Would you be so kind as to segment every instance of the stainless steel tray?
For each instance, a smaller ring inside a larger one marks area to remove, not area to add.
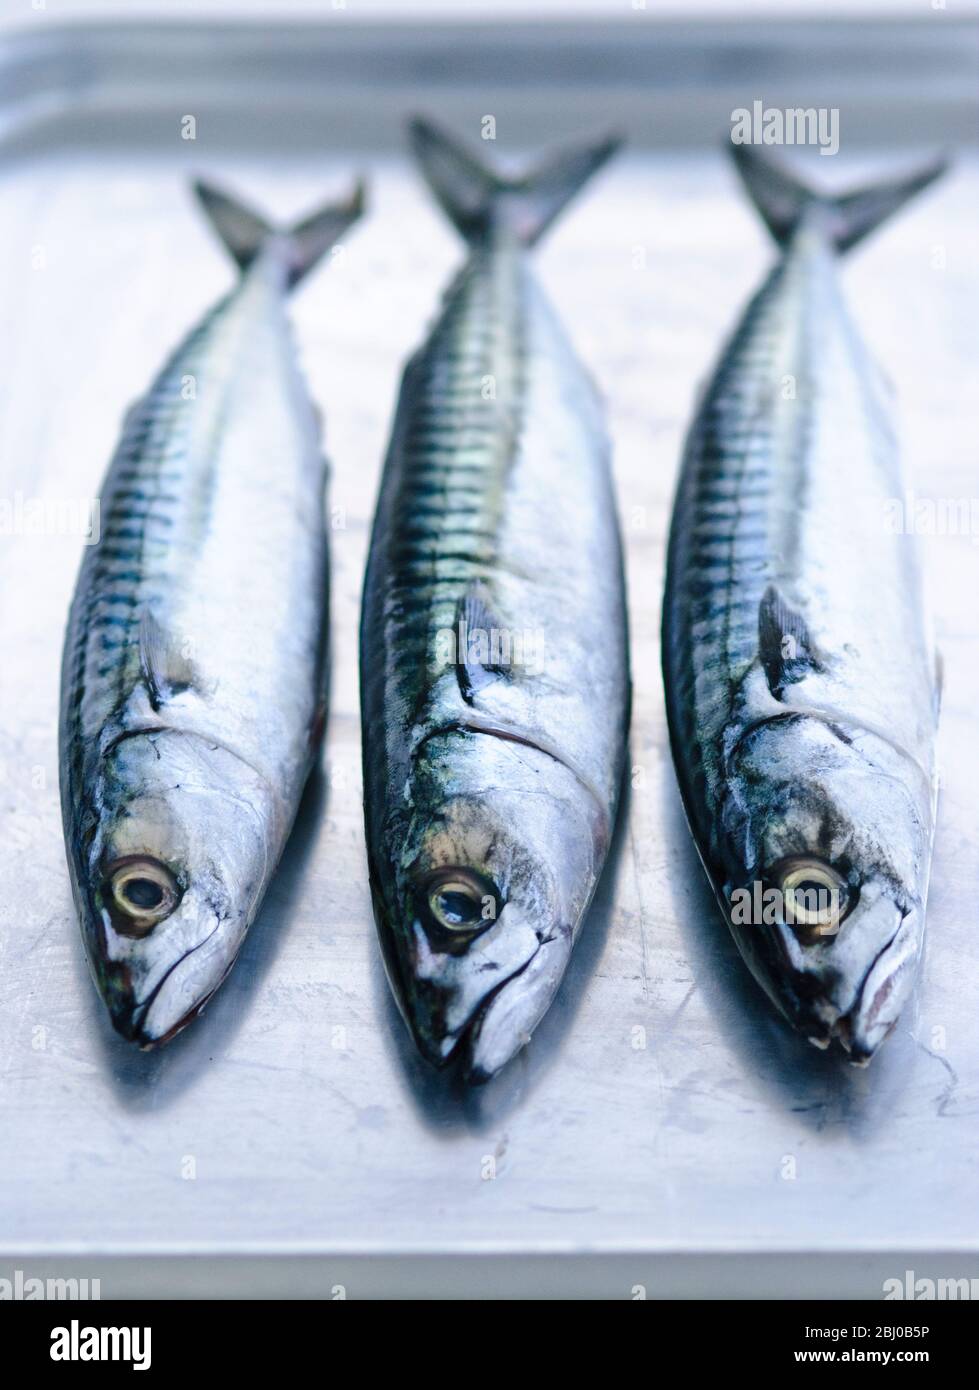
[[[700,381],[772,253],[715,145],[733,106],[775,91],[840,105],[843,155],[813,163],[835,179],[975,126],[959,83],[973,33],[944,18],[945,30],[910,26],[696,29],[689,25],[414,30],[332,23],[312,29],[101,27],[64,32],[49,24],[0,40],[0,491],[13,518],[0,539],[0,733],[3,821],[0,836],[0,1273],[87,1275],[115,1294],[549,1294],[880,1295],[886,1277],[979,1275],[979,1011],[976,537],[944,534],[925,541],[946,676],[942,796],[921,992],[889,1045],[866,1073],[810,1049],[777,1021],[742,967],[713,905],[682,819],[666,742],[657,646],[664,532],[683,431]],[[636,687],[632,781],[609,870],[560,995],[529,1049],[490,1087],[467,1095],[418,1061],[390,1002],[371,923],[361,825],[355,657],[359,591],[377,479],[403,361],[421,334],[461,250],[400,153],[399,115],[415,106],[470,123],[495,113],[501,147],[515,149],[609,123],[635,127],[639,141],[568,214],[538,255],[541,278],[608,397],[628,558]],[[364,168],[371,176],[373,213],[338,260],[297,295],[294,318],[311,389],[323,407],[334,481],[333,694],[325,772],[314,781],[281,872],[234,972],[201,1021],[162,1053],[141,1055],[113,1036],[87,976],[70,901],[58,810],[56,723],[60,643],[81,546],[78,534],[31,534],[24,503],[89,499],[96,491],[127,403],[146,387],[167,349],[232,277],[186,193],[185,176],[200,169],[227,178],[270,211],[287,217]],[[977,496],[975,371],[977,156],[963,148],[953,174],[852,258],[845,282],[857,322],[894,379],[902,439],[920,496]],[[876,53],[878,80],[846,105]],[[197,140],[180,139],[186,114],[197,116]]]

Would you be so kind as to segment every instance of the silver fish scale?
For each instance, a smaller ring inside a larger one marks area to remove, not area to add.
[[[496,558],[502,489],[519,427],[521,389],[518,376],[522,353],[519,338],[517,260],[482,251],[468,262],[446,296],[445,308],[426,346],[408,368],[412,408],[398,441],[400,465],[394,509],[401,521],[390,545],[390,610],[398,640],[424,646],[424,661],[432,658],[431,644],[439,631],[453,626],[458,598],[470,582],[489,581]]]
[[[193,408],[180,408],[185,377],[198,379],[213,350],[214,324],[220,332],[228,308],[223,300],[175,353],[148,394],[131,408],[101,499],[101,539],[88,554],[72,621],[71,704],[76,717],[75,734],[83,739],[97,733],[109,713],[123,704],[140,676],[139,637],[141,615],[146,606],[158,604],[167,581],[172,542],[185,549],[183,539],[175,531],[191,459],[191,440],[196,417]]]
[[[101,498],[102,538],[86,554],[69,623],[65,660],[64,728],[69,788],[77,800],[107,744],[125,731],[155,727],[186,729],[229,747],[268,780],[285,820],[308,763],[308,734],[314,718],[327,573],[322,521],[324,470],[314,412],[305,395],[283,306],[284,269],[277,255],[259,257],[235,289],[210,312],[171,357],[148,394],[131,409]],[[140,626],[149,609],[168,637],[189,655],[194,685],[157,711],[150,702],[140,656]],[[276,710],[275,719],[260,720],[262,709]]]
[[[470,1080],[493,1075],[526,1043],[558,988],[608,850],[628,727],[629,679],[622,561],[601,404],[531,273],[525,248],[500,214],[479,236],[427,342],[406,369],[374,525],[362,609],[361,654],[365,812],[371,878],[380,937],[393,987],[423,1055],[439,1066],[460,1054]],[[474,901],[480,895],[480,927],[457,931],[451,908]],[[445,873],[459,873],[460,894],[446,887],[447,908],[438,902]]]
[[[702,836],[712,836],[725,779],[725,736],[778,708],[767,695],[749,694],[746,679],[758,656],[759,605],[770,584],[801,612],[827,669],[788,688],[782,707],[846,716],[849,723],[883,734],[930,777],[934,728],[932,659],[920,606],[918,567],[911,536],[888,533],[885,507],[903,496],[888,393],[852,327],[839,293],[836,262],[816,229],[804,225],[749,307],[717,370],[687,447],[673,522],[664,633],[668,701],[690,811]]]
[[[601,410],[593,388],[532,276],[523,249],[506,240],[476,249],[447,295],[443,312],[427,343],[407,368],[372,543],[364,609],[364,694],[367,725],[384,724],[388,737],[368,744],[368,759],[383,752],[387,767],[372,770],[387,785],[388,805],[403,806],[413,750],[438,729],[469,723],[512,729],[567,761],[598,802],[607,831],[615,799],[627,694],[621,561]],[[475,582],[486,593],[493,621],[528,640],[543,635],[543,669],[493,682],[469,703],[461,695],[457,673],[439,660],[435,642],[457,624],[460,603]],[[496,398],[484,399],[487,384]]]

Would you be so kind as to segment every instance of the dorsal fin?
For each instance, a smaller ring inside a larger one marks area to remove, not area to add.
[[[458,602],[456,616],[457,651],[456,674],[462,696],[471,705],[475,695],[493,681],[510,675],[512,652],[503,650],[504,641],[509,647],[509,632],[491,608],[488,595],[482,585],[475,580],[467,589]]]
[[[775,585],[768,585],[759,606],[758,623],[759,656],[771,694],[777,699],[782,700],[785,686],[802,680],[808,673],[824,669],[802,614],[788,604]]]
[[[175,695],[198,684],[196,671],[181,642],[168,633],[149,609],[145,609],[141,617],[139,633],[140,665],[149,690],[151,704],[157,710]]]

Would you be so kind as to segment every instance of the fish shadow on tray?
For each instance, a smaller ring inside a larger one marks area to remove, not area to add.
[[[625,777],[616,824],[603,872],[566,972],[551,1005],[526,1047],[496,1076],[483,1085],[471,1086],[464,1082],[457,1067],[450,1066],[439,1072],[420,1056],[399,1013],[385,977],[379,949],[374,950],[375,997],[379,1015],[386,1021],[388,1045],[406,1082],[406,1087],[426,1127],[453,1138],[461,1131],[479,1134],[493,1127],[528,1099],[561,1051],[587,991],[592,976],[603,952],[612,920],[623,850],[627,842],[631,790]]]
[[[823,1052],[813,1047],[780,1017],[745,965],[725,924],[694,845],[673,776],[664,780],[662,824],[670,861],[684,887],[676,906],[682,944],[688,955],[694,980],[707,1001],[707,1011],[733,1054],[743,1062],[744,1075],[771,1093],[774,1105],[798,1117],[800,1124],[817,1132],[843,1126],[850,1138],[867,1139],[891,1121],[919,1053],[909,1029],[917,1004],[917,995],[909,1004],[906,1016],[867,1069],[852,1066],[837,1047]]]
[[[106,1070],[122,1105],[129,1109],[158,1111],[177,1100],[226,1050],[246,1019],[251,1004],[286,940],[295,905],[302,892],[309,861],[328,801],[328,779],[318,761],[305,788],[293,829],[259,915],[249,931],[233,968],[206,1008],[204,1013],[166,1046],[149,1052],[141,1052],[113,1032],[102,1009],[100,1039],[106,1058]]]

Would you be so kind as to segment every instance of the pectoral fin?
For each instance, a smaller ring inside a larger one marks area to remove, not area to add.
[[[456,674],[463,699],[470,705],[478,692],[494,681],[508,676],[510,667],[505,657],[504,646],[509,647],[510,635],[492,609],[484,589],[477,583],[472,583],[457,605],[456,625],[458,648],[457,653]]]
[[[167,631],[151,611],[146,608],[141,617],[139,635],[140,665],[148,687],[153,708],[158,709],[175,695],[198,684],[197,674],[188,652],[186,639],[182,639]]]
[[[823,669],[805,620],[799,612],[788,604],[775,586],[769,585],[759,606],[759,656],[771,694],[780,701],[783,697],[785,686],[803,680],[808,673]]]

